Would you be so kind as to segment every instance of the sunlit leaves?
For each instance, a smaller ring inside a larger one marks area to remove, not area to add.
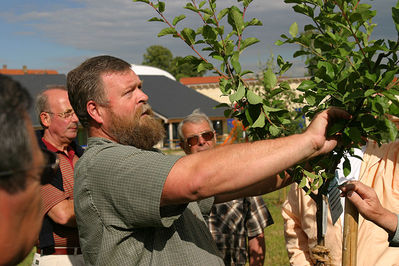
[[[298,33],[298,24],[295,22],[290,26],[289,31],[289,32],[292,37],[296,37],[296,36]]]
[[[163,29],[159,32],[157,36],[160,37],[167,35],[173,34],[172,35],[177,33],[177,31],[175,29],[171,28],[165,28]]]

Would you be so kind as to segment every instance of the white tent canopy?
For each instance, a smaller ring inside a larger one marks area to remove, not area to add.
[[[138,75],[154,75],[165,76],[173,80],[176,80],[170,73],[166,71],[155,67],[142,65],[138,65],[132,64],[131,67],[134,72]]]

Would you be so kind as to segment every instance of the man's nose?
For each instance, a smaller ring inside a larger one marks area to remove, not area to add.
[[[139,90],[140,93],[139,98],[139,102],[142,102],[147,103],[149,98],[147,94],[146,94],[141,90]]]
[[[206,141],[200,134],[199,137],[199,145],[201,146],[205,144],[206,142]]]
[[[73,112],[72,116],[72,120],[71,118],[72,122],[76,123],[80,121],[79,120],[75,112],[74,114]]]

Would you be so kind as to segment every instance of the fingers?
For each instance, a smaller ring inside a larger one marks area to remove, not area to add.
[[[326,111],[329,117],[330,118],[334,119],[338,118],[349,119],[351,118],[351,115],[349,113],[342,109],[337,107],[332,107],[326,110]]]
[[[373,189],[366,185],[358,181],[350,181],[345,184],[340,186],[339,188],[345,193],[347,193],[351,191],[356,192],[360,197],[364,199],[367,198],[372,198],[377,197],[375,192]]]

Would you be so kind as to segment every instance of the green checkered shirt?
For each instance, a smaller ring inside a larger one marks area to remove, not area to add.
[[[131,146],[122,145],[102,138],[90,138],[85,152],[76,165],[75,170],[74,202],[81,246],[86,264],[93,265],[224,265],[222,260],[206,224],[203,219],[202,214],[210,211],[214,198],[202,201],[200,205],[195,202],[183,205],[160,207],[160,200],[164,183],[171,168],[180,157],[167,155],[154,151],[144,151]]]

